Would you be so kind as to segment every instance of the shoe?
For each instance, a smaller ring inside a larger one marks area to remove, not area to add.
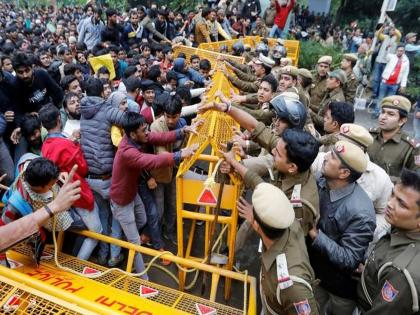
[[[151,242],[151,238],[147,235],[145,234],[141,234],[140,236],[140,240],[142,245],[151,246],[152,246]]]
[[[178,245],[177,241],[177,237],[175,233],[168,233],[164,232],[163,235],[164,238],[169,241],[174,245],[176,246]]]
[[[171,264],[171,261],[164,259],[161,258],[160,261],[161,259],[161,263],[163,266],[167,266]],[[165,250],[166,249],[162,248],[158,250],[161,252],[164,252]]]
[[[108,266],[111,267],[115,267],[121,263],[124,259],[124,256],[121,252],[117,257],[113,258],[110,258],[108,261]]]

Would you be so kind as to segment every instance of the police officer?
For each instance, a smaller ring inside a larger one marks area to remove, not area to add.
[[[293,204],[297,217],[301,224],[305,233],[313,226],[319,211],[318,203],[319,203],[315,179],[309,170],[311,165],[318,154],[319,144],[310,134],[302,131],[305,121],[305,107],[298,101],[278,96],[271,101],[276,113],[278,129],[273,133],[271,129],[255,119],[250,115],[237,108],[222,104],[216,104],[214,108],[225,111],[228,106],[228,114],[251,134],[251,138],[267,151],[272,153],[274,173],[270,174],[273,183],[284,191]],[[244,180],[244,184],[252,190],[264,180],[253,170],[246,168],[246,159],[243,164],[239,163],[235,161],[227,161]],[[277,134],[281,134],[280,138]]]
[[[314,78],[313,82],[310,89],[311,101],[311,108],[316,114],[319,110],[319,106],[324,97],[327,92],[326,79],[327,81],[327,75],[330,70],[330,68],[332,61],[332,56],[323,56],[318,59],[317,65],[317,73]]]
[[[346,78],[347,78],[346,82],[343,87],[346,102],[351,103],[349,104],[354,104],[354,100],[356,91],[359,84],[359,81],[356,76],[353,70],[357,62],[358,58],[356,54],[352,54],[344,54],[341,63],[341,68],[346,74]]]
[[[342,70],[338,69],[328,73],[328,76],[326,82],[327,93],[324,96],[324,97],[320,103],[319,107],[318,112],[310,111],[311,118],[317,130],[323,131],[323,117],[325,113],[325,109],[328,104],[333,101],[340,102],[345,102],[345,97],[343,91],[343,87],[346,82],[346,73]]]
[[[308,110],[310,107],[310,101],[311,97],[309,93],[309,90],[313,81],[313,77],[312,73],[308,70],[304,68],[299,68],[298,71],[297,84],[298,82],[297,87],[299,91],[300,98],[302,102]]]
[[[412,138],[408,136],[405,132],[401,130],[403,126],[407,121],[407,117],[412,105],[409,100],[402,96],[390,96],[383,99],[381,103],[381,113],[379,117],[379,127],[370,130],[375,142],[368,148],[368,153],[372,161],[380,166],[390,175],[392,179],[395,183],[403,167],[414,170],[419,168],[420,164],[420,154],[419,149],[420,145]]]
[[[337,137],[337,141],[342,140],[348,141],[360,147],[365,153],[368,162],[366,170],[357,181],[357,182],[365,191],[373,203],[376,214],[376,227],[373,240],[376,241],[387,232],[389,225],[385,220],[384,215],[387,202],[391,194],[393,187],[393,185],[389,176],[381,167],[371,161],[366,153],[367,149],[373,142],[373,138],[369,132],[365,127],[351,123],[341,125],[340,131]],[[311,167],[311,169],[315,176],[321,173],[322,167],[326,153],[320,152]]]
[[[268,315],[283,314],[318,314],[317,306],[312,289],[312,285],[315,280],[313,270],[310,264],[301,227],[296,220],[292,205],[286,196],[279,188],[267,183],[259,183],[252,194],[252,207],[248,203],[242,213],[261,238],[263,246],[260,280],[261,289],[260,293],[263,310],[262,314]],[[229,155],[229,159],[234,158],[233,151],[224,155]]]
[[[392,227],[391,232],[379,240],[368,258],[357,289],[358,302],[362,310],[362,314],[379,314],[383,315],[406,314],[419,314],[419,306],[418,297],[420,293],[420,187],[420,176],[418,171],[411,171],[403,169],[400,180],[395,186],[391,197],[386,208],[385,217]]]
[[[265,56],[261,52],[258,58],[253,58],[252,65],[254,69],[254,75],[255,80],[249,81],[243,80],[246,78],[250,79],[249,75],[242,76],[242,80],[237,72],[238,77],[231,74],[224,68],[222,68],[222,71],[232,84],[238,88],[242,91],[248,93],[254,93],[258,91],[258,87],[260,83],[262,78],[266,75],[270,74],[271,69],[274,65],[274,61],[270,58]]]
[[[320,202],[320,218],[317,226],[310,230],[308,234],[312,241],[308,248],[311,262],[317,278],[321,281],[315,292],[316,299],[320,305],[320,314],[351,315],[355,307],[356,291],[357,284],[352,277],[353,272],[363,260],[369,244],[372,240],[375,227],[375,214],[372,202],[364,190],[355,182],[367,168],[367,161],[364,153],[358,146],[346,141],[338,141],[332,150],[325,157],[322,169],[322,176],[318,182],[318,186]]]

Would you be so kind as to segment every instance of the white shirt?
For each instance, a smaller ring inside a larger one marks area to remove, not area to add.
[[[73,131],[78,130],[80,131],[80,120],[71,119],[67,119],[67,120],[62,132],[66,137],[71,137],[73,133]]]

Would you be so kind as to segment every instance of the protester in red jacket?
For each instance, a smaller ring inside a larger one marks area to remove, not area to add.
[[[156,209],[150,208],[145,209],[142,201],[137,191],[137,183],[142,172],[156,168],[171,166],[194,153],[194,149],[188,148],[183,149],[174,153],[166,152],[158,155],[147,153],[147,145],[167,145],[183,138],[185,132],[189,132],[192,128],[187,126],[173,131],[158,133],[148,131],[148,126],[144,117],[138,113],[130,112],[126,114],[126,121],[124,127],[125,134],[119,145],[114,161],[112,181],[110,190],[111,208],[114,217],[119,221],[127,239],[131,243],[141,245],[139,230],[143,228],[147,222],[147,226],[154,245],[159,243],[159,247],[154,247],[159,250],[164,250],[161,239],[158,214]],[[141,254],[137,253],[134,261],[135,265],[136,271],[140,272],[144,270],[144,264]],[[142,278],[147,279],[146,273]],[[162,262],[166,264],[167,260]]]
[[[70,172],[76,163],[78,167],[74,177],[75,180],[80,180],[81,194],[81,198],[73,203],[75,210],[79,215],[88,229],[98,233],[102,233],[102,226],[99,217],[99,210],[94,200],[93,192],[84,177],[87,175],[88,169],[87,163],[84,157],[79,144],[64,136],[61,132],[62,127],[61,118],[59,111],[53,104],[47,104],[39,112],[39,116],[43,126],[47,129],[48,133],[47,137],[43,144],[41,152],[44,157],[54,162],[59,168],[61,172]],[[86,238],[83,243],[78,253],[78,258],[88,260],[92,252],[97,244],[97,240],[90,239]]]
[[[276,11],[276,15],[274,20],[274,24],[270,32],[269,37],[272,38],[276,37],[280,38],[284,34],[282,34],[284,29],[290,12],[293,8],[295,3],[295,0],[276,0],[275,3]]]

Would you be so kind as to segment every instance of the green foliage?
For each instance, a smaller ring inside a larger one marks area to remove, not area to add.
[[[331,47],[323,47],[320,43],[313,41],[301,41],[299,63],[299,67],[308,69],[313,70],[320,56],[328,55],[333,57],[333,66],[336,66],[340,64],[342,53],[341,48],[337,46]]]
[[[414,102],[418,100],[417,99],[420,95],[420,56],[418,55],[417,55],[414,60],[413,68],[410,71],[407,88],[406,91],[407,96]]]

